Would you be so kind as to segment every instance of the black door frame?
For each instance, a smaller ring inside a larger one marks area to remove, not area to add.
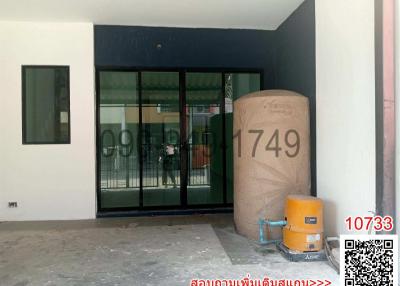
[[[220,107],[220,111],[222,115],[223,141],[221,147],[225,150],[227,145],[226,138],[225,93],[225,74],[235,73],[260,74],[260,90],[264,89],[264,70],[256,68],[159,68],[137,67],[101,66],[96,66],[95,73],[95,98],[96,128],[95,132],[96,140],[96,186],[97,208],[97,216],[100,217],[112,213],[120,212],[125,213],[130,212],[139,215],[150,215],[165,211],[173,213],[190,212],[196,212],[202,210],[217,210],[232,209],[233,203],[227,203],[226,164],[226,152],[222,152],[223,158],[223,203],[213,204],[187,205],[187,182],[188,178],[187,157],[187,133],[185,121],[186,119],[186,86],[185,81],[186,77],[186,73],[194,72],[209,73],[221,73],[222,81],[222,93]],[[100,80],[99,78],[100,72],[136,72],[138,83],[139,117],[139,127],[138,142],[142,142],[142,100],[141,77],[142,72],[179,72],[179,95],[180,129],[180,155],[181,165],[180,172],[181,178],[180,201],[180,205],[156,206],[143,206],[143,159],[142,148],[139,148],[140,179],[139,190],[139,206],[133,207],[102,208],[101,204],[101,188],[100,183],[101,179],[100,164],[100,150],[101,142],[99,134],[100,128]],[[183,163],[185,167],[182,168]]]
[[[186,113],[186,73],[183,71],[179,71],[179,101],[180,135],[180,146],[179,150],[180,158],[180,204],[183,208],[187,208],[187,194],[188,172],[188,150],[186,118],[187,114]]]

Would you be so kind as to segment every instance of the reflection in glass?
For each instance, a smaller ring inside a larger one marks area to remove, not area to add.
[[[70,139],[69,128],[69,67],[23,67],[23,77],[24,123],[24,143],[28,144],[49,143],[69,143]]]
[[[100,152],[100,176],[101,208],[132,207],[139,206],[140,168],[139,151],[138,153],[137,143],[139,128],[139,103],[137,77],[137,73],[131,72],[100,72],[99,82],[100,80],[100,126],[99,137],[100,147],[97,152]]]
[[[142,131],[143,169],[143,206],[180,205],[180,128],[179,105],[179,73],[175,72],[142,72]]]
[[[188,196],[188,204],[214,204],[223,203],[223,187],[222,140],[222,116],[220,110],[220,106],[222,98],[222,77],[220,73],[186,73],[186,111],[187,115],[186,124],[186,128],[188,135],[188,184],[187,188]]]
[[[98,150],[101,208],[142,207],[175,206],[186,205],[181,199],[181,191],[187,189],[187,202],[188,206],[224,204],[224,152],[226,152],[227,203],[233,203],[233,143],[232,109],[233,101],[243,95],[260,89],[260,74],[233,73],[225,74],[224,80],[221,73],[186,73],[184,96],[185,105],[180,106],[179,72],[143,72],[139,73],[128,71],[99,71],[99,111]],[[181,131],[186,133],[186,141],[181,143]],[[142,181],[143,205],[140,205],[140,191]],[[185,153],[181,153],[181,146],[187,146]],[[187,174],[187,180],[182,180],[181,174]],[[226,142],[226,150],[222,149],[224,138]],[[221,114],[221,107],[225,107],[225,114]],[[222,128],[225,116],[225,134]],[[187,186],[181,187],[183,181],[187,182]],[[180,118],[185,118],[183,123]]]

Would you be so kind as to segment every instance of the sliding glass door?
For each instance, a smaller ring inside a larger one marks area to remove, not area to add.
[[[187,183],[188,201],[188,205],[215,204],[224,204],[224,188],[223,181],[224,177],[223,160],[223,114],[221,108],[223,90],[221,73],[186,73],[186,103],[185,107],[186,113],[186,129],[188,133],[188,179]]]
[[[227,206],[233,202],[232,102],[236,99],[249,92],[260,90],[260,73],[190,72],[182,70],[170,71],[143,71],[102,69],[97,71],[97,143],[98,203],[100,211],[113,210],[129,210],[199,208]]]
[[[143,154],[143,206],[180,206],[180,134],[179,99],[179,72],[141,72],[141,78],[142,102],[141,106],[142,110],[142,143],[141,147]]]
[[[138,73],[134,72],[111,72],[105,71],[99,73],[99,91],[98,138],[97,150],[100,196],[101,208],[107,208],[139,207],[140,176],[140,154],[138,146],[139,130],[139,104]]]

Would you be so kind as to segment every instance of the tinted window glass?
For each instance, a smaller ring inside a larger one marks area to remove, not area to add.
[[[22,73],[23,79],[23,144],[45,144],[70,143],[69,84],[69,67],[39,67],[23,67]]]

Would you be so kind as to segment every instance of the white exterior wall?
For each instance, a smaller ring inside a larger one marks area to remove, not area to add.
[[[396,60],[395,66],[396,96],[395,98],[396,102],[396,182],[395,180],[396,188],[396,199],[397,203],[396,206],[397,234],[400,234],[400,4],[397,0],[395,3],[396,7],[395,22],[396,20],[395,29],[395,62]],[[399,245],[400,243],[400,236],[399,238]]]
[[[96,210],[95,181],[95,121],[93,25],[88,23],[46,23],[0,22],[0,149],[0,220],[45,220],[94,218]],[[70,65],[71,145],[22,145],[21,85],[21,65]],[[10,201],[18,201],[18,208],[7,208]]]
[[[325,201],[325,227],[327,235],[336,235],[347,233],[344,221],[346,216],[368,215],[368,211],[375,211],[375,94],[374,31],[374,0],[317,0],[316,5],[316,104],[317,144],[317,195]]]

